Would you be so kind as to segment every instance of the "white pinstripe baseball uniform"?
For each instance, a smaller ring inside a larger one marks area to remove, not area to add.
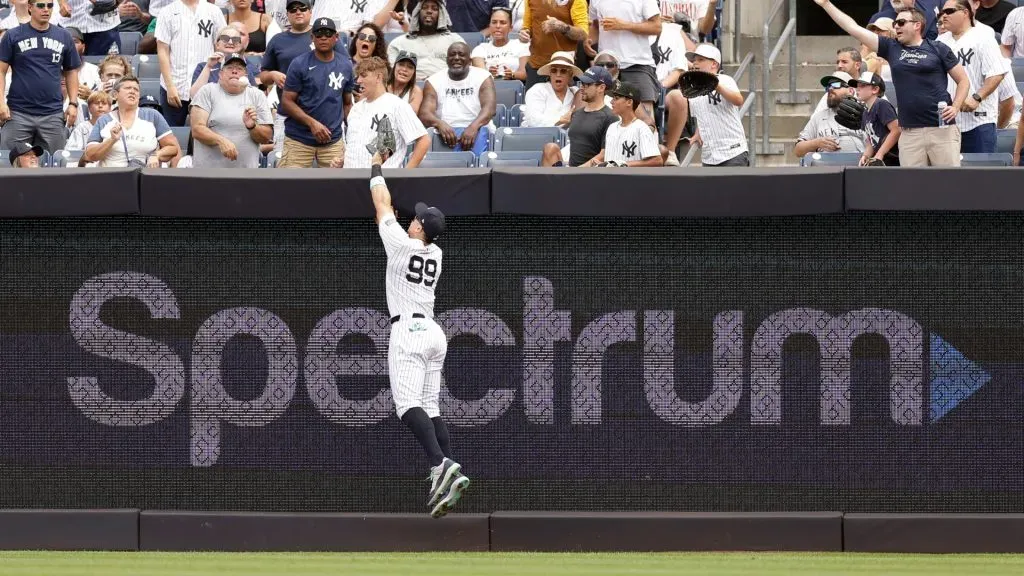
[[[401,168],[404,164],[406,146],[428,133],[424,126],[408,103],[394,94],[384,92],[372,102],[364,99],[358,102],[351,108],[347,121],[346,147],[344,163],[344,168],[370,168],[372,159],[366,147],[376,136],[378,123],[385,118],[389,119],[394,130],[396,141],[395,154],[383,164],[383,168]]]
[[[388,365],[391,390],[399,419],[409,409],[420,406],[430,418],[438,417],[441,374],[447,350],[447,338],[441,327],[434,321],[435,288],[442,272],[442,250],[435,244],[424,244],[421,240],[410,238],[392,214],[381,219],[378,227],[387,255],[386,278],[386,294],[389,311],[392,321],[388,355]]]
[[[989,77],[1007,73],[1010,69],[1010,65],[1002,55],[993,36],[973,26],[957,40],[949,31],[940,35],[937,40],[947,45],[957,57],[968,76],[971,86],[971,94],[978,92]],[[974,112],[959,112],[955,121],[961,132],[966,132],[983,125],[996,123],[998,114],[998,101],[997,90],[984,99]],[[956,94],[956,82],[948,78],[948,89],[951,95]]]
[[[102,15],[94,16],[90,12],[94,5],[88,0],[69,0],[68,4],[71,11],[71,16],[63,21],[63,26],[68,27],[74,27],[84,34],[103,32],[118,27],[121,22],[117,9]]]
[[[695,117],[703,145],[701,151],[702,163],[712,165],[721,164],[748,151],[747,143],[740,113],[740,107],[734,105],[716,91],[708,95],[689,99],[690,113]],[[738,85],[732,77],[724,74],[718,74],[719,85],[733,91],[739,91]]]
[[[183,100],[187,100],[193,71],[199,63],[204,62],[213,53],[215,37],[218,31],[226,25],[224,16],[220,9],[205,0],[200,0],[194,10],[178,0],[172,4],[164,7],[158,19],[155,34],[157,41],[165,43],[169,46],[172,78],[179,97]],[[166,90],[167,86],[161,74],[160,86]]]

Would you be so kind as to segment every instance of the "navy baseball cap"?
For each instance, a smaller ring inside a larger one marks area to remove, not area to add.
[[[315,33],[321,30],[329,30],[333,32],[338,32],[334,20],[331,18],[322,17],[316,19],[312,27],[312,33],[316,34]]]
[[[587,70],[583,75],[579,76],[579,82],[583,84],[603,84],[607,89],[611,89],[615,86],[615,82],[611,75],[606,68],[599,66],[593,66]]]
[[[149,94],[144,95],[140,96],[138,107],[141,108],[151,108],[159,111],[162,109],[160,103],[153,95]]]
[[[243,65],[243,67],[247,67],[247,62],[244,56],[240,53],[232,53],[226,55],[224,59],[222,64],[222,68],[233,62],[237,62]]]
[[[9,152],[9,161],[12,166],[15,165],[18,158],[31,152],[37,157],[42,157],[44,153],[44,149],[40,146],[33,146],[26,142],[16,142]]]
[[[424,202],[420,202],[415,205],[416,218],[420,223],[428,239],[432,242],[438,238],[445,231],[445,216],[437,207],[428,207]]]

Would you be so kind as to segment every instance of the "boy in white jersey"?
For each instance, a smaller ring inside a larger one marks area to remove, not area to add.
[[[699,70],[717,75],[719,80],[715,91],[708,95],[689,99],[689,113],[695,117],[697,122],[697,131],[691,142],[701,146],[701,158],[703,167],[728,167],[749,166],[749,152],[740,112],[744,99],[734,79],[727,75],[721,73],[721,52],[712,44],[701,44],[692,52],[687,52],[687,58],[691,64],[691,69]]]
[[[469,478],[460,474],[461,465],[452,460],[448,432],[439,412],[441,374],[447,350],[447,338],[441,327],[434,321],[434,293],[442,268],[442,251],[434,242],[445,230],[445,217],[439,209],[418,202],[415,207],[415,217],[406,232],[398,223],[391,202],[391,196],[382,175],[382,164],[388,159],[377,152],[372,157],[370,189],[380,236],[387,254],[386,281],[386,295],[392,327],[389,341],[388,366],[392,393],[398,416],[411,430],[428,455],[431,467],[428,479],[430,483],[428,505],[434,518],[441,518],[455,506],[470,483]]]
[[[608,126],[605,138],[605,148],[588,164],[592,166],[659,167],[663,166],[663,158],[656,137],[647,124],[637,118],[636,111],[640,105],[642,96],[637,86],[624,82],[618,82],[611,92],[612,99],[611,110],[621,120]]]

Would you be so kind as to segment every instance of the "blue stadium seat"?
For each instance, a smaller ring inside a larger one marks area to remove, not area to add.
[[[140,96],[143,97],[147,95],[152,95],[159,103],[160,99],[160,88],[159,79],[140,79]]]
[[[191,134],[191,128],[187,126],[182,127],[171,127],[171,130],[178,141],[181,154],[183,155],[187,154],[188,144]]]
[[[481,32],[459,32],[459,34],[469,47],[470,53],[478,45],[485,42],[485,38]]]
[[[81,150],[76,151],[60,150],[53,155],[50,166],[56,168],[76,167],[84,152]]]
[[[142,33],[138,32],[120,32],[121,54],[127,56],[138,54],[138,47],[143,37]]]
[[[430,151],[426,155],[418,167],[425,168],[466,168],[475,167],[477,163],[477,159],[473,152],[469,151],[454,152],[436,151]]]
[[[1017,131],[1016,129],[1001,129],[997,131],[997,142],[996,153],[1007,153],[1012,155]]]
[[[898,108],[896,90],[895,92],[894,84],[890,81],[885,81],[885,97],[893,106]]]
[[[496,127],[500,128],[503,127],[508,126],[508,111],[507,107],[503,104],[496,104],[496,112],[493,120]]]
[[[507,126],[512,127],[520,127],[522,123],[524,104],[518,104],[509,108]]]
[[[961,166],[966,167],[980,167],[984,166],[1001,167],[1008,167],[1012,166],[1012,155],[1007,153],[968,153],[966,154],[961,154]]]
[[[4,19],[5,18],[10,14],[11,8],[7,7],[3,7],[5,8],[0,8],[0,20]]]
[[[86,55],[82,57],[84,61],[98,66],[106,57],[106,55]]]
[[[517,104],[523,104],[525,91],[523,82],[516,80],[498,80],[494,81],[497,99],[495,100],[509,108]]]
[[[494,145],[494,151],[518,151],[541,152],[545,144],[553,142],[561,147],[565,145],[565,133],[559,127],[521,127],[515,128],[507,127],[496,130]]]
[[[800,165],[803,166],[858,166],[862,154],[858,152],[827,152],[823,153],[813,152],[805,155],[801,160]]]
[[[387,44],[390,44],[394,40],[399,37],[400,37],[406,34],[402,32],[389,32],[384,34],[384,38]]]
[[[542,151],[507,151],[499,152],[489,152],[481,156],[480,163],[482,167],[539,167],[542,159]]]
[[[1011,67],[1015,78],[1019,80],[1024,79],[1024,58],[1016,57],[1012,59],[1012,63]]]
[[[158,59],[155,55],[137,55],[132,58],[132,66],[135,71],[136,75],[140,80],[151,79],[160,79],[160,67]]]

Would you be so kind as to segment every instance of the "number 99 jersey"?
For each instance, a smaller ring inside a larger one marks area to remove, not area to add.
[[[442,250],[435,244],[425,244],[419,240],[409,237],[407,231],[403,229],[393,214],[383,218],[378,227],[387,255],[386,294],[390,317],[406,316],[416,313],[422,314],[428,318],[434,318],[435,289],[442,271]]]

